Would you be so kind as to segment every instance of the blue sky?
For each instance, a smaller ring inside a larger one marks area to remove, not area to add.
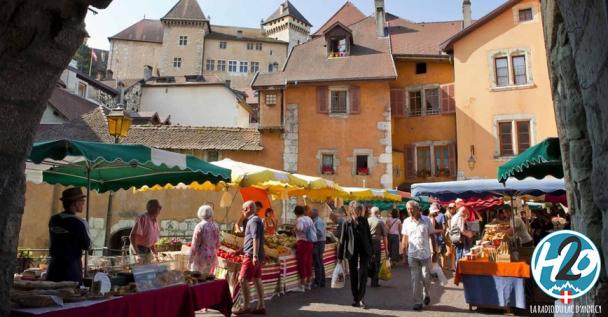
[[[86,19],[86,24],[90,37],[88,44],[94,48],[109,49],[108,38],[143,18],[158,19],[164,15],[178,0],[113,0],[108,9],[102,10],[96,15],[89,12]],[[260,20],[268,17],[284,0],[198,0],[203,12],[211,17],[212,24],[248,27],[259,27]],[[457,20],[462,18],[462,0],[385,0],[387,11],[403,18],[418,22]],[[313,32],[319,27],[344,4],[347,0],[291,0],[292,4],[313,24]],[[474,19],[481,17],[506,1],[504,0],[472,0],[472,10]],[[350,0],[365,14],[371,14],[373,10],[373,0]]]

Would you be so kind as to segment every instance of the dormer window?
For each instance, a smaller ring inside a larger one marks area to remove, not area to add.
[[[327,51],[328,51],[328,58],[336,58],[345,57],[349,56],[351,51],[351,47],[353,43],[352,33],[350,29],[339,22],[336,22],[332,27],[328,28],[324,35],[325,35]]]

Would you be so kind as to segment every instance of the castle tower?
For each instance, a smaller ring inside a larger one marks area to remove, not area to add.
[[[288,52],[296,45],[306,42],[310,36],[311,23],[288,1],[284,1],[275,12],[264,21],[262,23],[262,27],[266,35],[266,36],[287,42],[289,43]]]
[[[160,66],[160,76],[167,76],[201,75],[203,71],[203,55],[205,35],[210,32],[209,22],[198,4],[197,0],[179,0],[175,6],[160,20],[163,26],[163,36]]]

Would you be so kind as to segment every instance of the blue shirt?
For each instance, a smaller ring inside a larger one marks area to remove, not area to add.
[[[245,230],[244,241],[244,245],[243,250],[245,255],[252,257],[253,255],[253,240],[257,238],[259,242],[258,251],[258,259],[263,260],[265,255],[264,252],[264,228],[262,220],[255,214],[248,218]]]
[[[317,240],[315,241],[320,242],[325,242],[326,240],[326,223],[320,218],[322,217],[317,217],[313,220],[316,230]]]

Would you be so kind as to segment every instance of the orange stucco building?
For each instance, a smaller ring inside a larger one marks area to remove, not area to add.
[[[455,76],[457,136],[458,142],[458,169],[460,178],[495,178],[498,167],[514,156],[548,137],[557,137],[557,131],[550,86],[542,24],[541,5],[539,0],[510,0],[453,37],[443,44],[446,51],[453,55]]]

